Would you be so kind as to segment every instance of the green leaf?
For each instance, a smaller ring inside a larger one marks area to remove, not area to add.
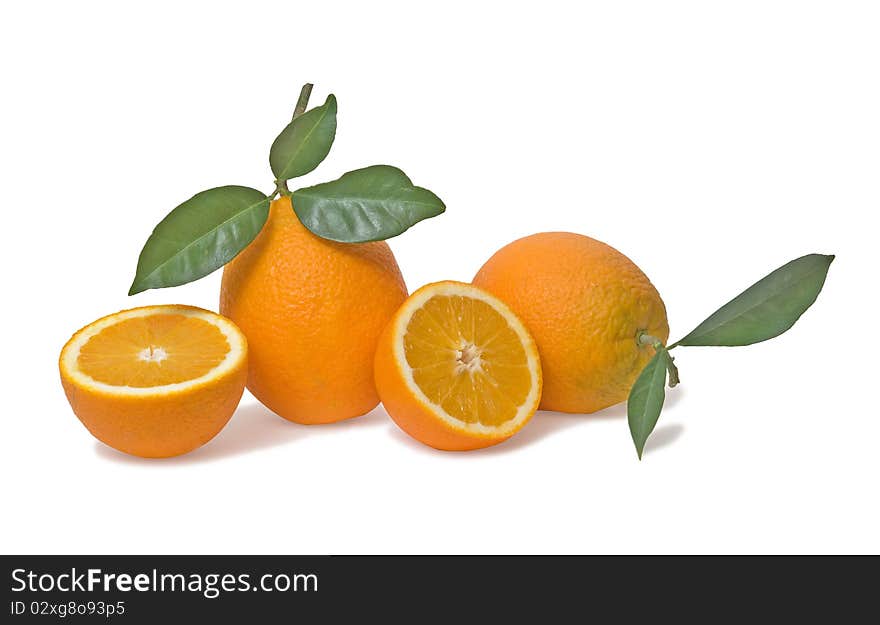
[[[792,261],[769,274],[719,309],[690,333],[673,345],[692,346],[739,346],[757,343],[778,336],[791,328],[801,315],[814,303],[824,284],[833,255],[810,254]]]
[[[628,422],[632,438],[635,444],[639,459],[641,459],[645,443],[653,430],[661,413],[665,397],[665,386],[667,369],[670,363],[670,357],[666,349],[661,346],[657,350],[655,355],[642,371],[631,389],[628,399],[627,406]]]
[[[255,238],[268,217],[269,199],[258,190],[241,186],[225,186],[203,191],[175,208],[157,225],[145,244],[139,258],[136,275],[129,292],[131,295],[150,289],[181,285],[208,275],[231,260]]]
[[[413,185],[409,178],[399,169],[386,165],[376,165],[346,173],[337,180],[297,190],[292,195],[293,208],[302,223],[315,234],[327,239],[343,242],[359,242],[383,240],[399,235],[417,222],[437,215],[445,211],[444,203],[431,191]]]
[[[279,182],[304,175],[315,169],[329,153],[335,137],[337,121],[336,119],[337,107],[335,96],[330,94],[324,104],[296,117],[278,136],[273,143],[270,150],[270,165],[273,173]]]

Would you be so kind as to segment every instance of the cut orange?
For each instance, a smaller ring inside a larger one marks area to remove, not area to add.
[[[62,384],[73,411],[91,433],[104,443],[121,451],[143,457],[168,457],[191,451],[213,438],[228,421],[240,400],[247,377],[247,342],[240,330],[229,320],[209,311],[189,306],[166,305],[144,307],[124,311],[99,319],[77,332],[62,349],[59,362]]]
[[[522,428],[536,411],[541,395],[542,376],[537,347],[525,327],[506,305],[490,294],[469,284],[447,281],[426,285],[410,296],[391,320],[380,340],[376,356],[375,371],[377,389],[387,412],[404,431],[425,444],[441,450],[465,450],[481,448],[504,441]]]

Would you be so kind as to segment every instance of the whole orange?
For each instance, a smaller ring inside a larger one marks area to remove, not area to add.
[[[654,354],[653,348],[638,341],[641,334],[650,335],[665,343],[669,332],[664,303],[646,275],[628,258],[610,246],[586,236],[564,232],[549,232],[531,235],[511,243],[494,254],[478,272],[473,282],[506,302],[525,324],[536,341],[541,359],[544,383],[541,409],[588,414],[625,400],[637,376]]]
[[[239,326],[249,341],[248,388],[258,400],[285,419],[306,424],[327,423],[361,415],[377,406],[379,399],[373,382],[373,359],[377,343],[384,326],[407,296],[407,290],[393,254],[386,242],[338,243],[318,237],[303,226],[294,213],[289,196],[272,201],[268,220],[254,241],[224,268],[219,309]]]

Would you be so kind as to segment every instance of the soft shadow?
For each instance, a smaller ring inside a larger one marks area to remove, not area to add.
[[[593,422],[597,420],[618,419],[625,416],[625,407],[615,406],[592,414],[576,414],[547,411],[538,411],[523,430],[507,441],[487,448],[470,451],[467,455],[487,455],[503,453],[507,453],[536,442],[564,429]],[[457,453],[438,450],[417,441],[407,434],[392,422],[389,426],[389,435],[398,442],[414,450],[424,452],[443,455],[447,455]]]
[[[98,456],[114,462],[139,465],[176,465],[208,462],[249,453],[290,443],[304,436],[322,433],[338,433],[343,430],[380,425],[387,418],[381,409],[376,409],[362,416],[330,424],[306,426],[288,421],[275,414],[257,401],[238,408],[224,429],[213,439],[201,447],[185,455],[162,459],[141,458],[125,454],[96,441],[95,451]]]
[[[644,448],[644,452],[651,453],[668,446],[672,444],[680,438],[684,431],[684,426],[680,424],[670,424],[656,429],[650,436],[647,441]]]
[[[304,434],[304,428],[279,417],[260,404],[255,402],[238,408],[224,429],[213,439],[201,447],[187,454],[171,458],[157,459],[141,458],[122,453],[99,442],[96,443],[96,454],[107,460],[129,464],[176,465],[206,462],[239,455],[288,443]]]
[[[414,439],[396,425],[392,421],[388,426],[389,436],[400,444],[410,448],[415,451],[420,452],[430,453],[438,455],[447,455],[456,453],[435,449]]]
[[[600,420],[626,420],[627,410],[626,401],[591,414],[578,414],[547,411],[538,411],[522,431],[506,441],[494,446],[469,452],[469,454],[487,455],[508,453],[537,442],[567,428],[578,426],[583,427]],[[663,426],[653,433],[646,446],[646,451],[659,449],[674,442],[684,431],[683,425]],[[389,426],[389,433],[392,438],[412,449],[435,454],[447,454],[451,453],[434,449],[417,441],[404,432],[392,422]],[[673,408],[680,400],[684,393],[680,386],[667,391],[664,409]]]
[[[577,426],[583,427],[598,421],[617,420],[625,416],[625,405],[622,410],[618,405],[590,414],[577,414],[548,411],[538,411],[522,431],[506,441],[495,446],[481,450],[482,453],[491,454],[508,453],[537,442],[566,429]]]
[[[685,390],[682,386],[678,386],[673,389],[666,388],[666,395],[664,403],[664,410],[666,409],[675,407],[682,399],[686,394]]]
[[[353,430],[379,426],[387,423],[390,419],[380,404],[375,408],[364,415],[332,423],[308,426],[308,434],[321,434],[334,435],[343,430]]]

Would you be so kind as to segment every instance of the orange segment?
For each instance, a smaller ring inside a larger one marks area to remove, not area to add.
[[[501,301],[471,285],[455,282],[442,282],[425,286],[412,295],[395,315],[380,342],[376,357],[376,383],[385,408],[402,429],[424,443],[442,449],[473,449],[501,442],[519,430],[534,413],[540,399],[541,373],[537,350],[525,327]]]
[[[404,336],[404,351],[415,382],[432,402],[441,406],[450,416],[465,422],[496,426],[515,418],[519,407],[525,400],[531,387],[528,358],[519,336],[509,327],[506,319],[488,303],[471,297],[438,295],[429,300],[413,314]]]
[[[215,325],[202,319],[178,314],[162,314],[126,319],[101,331],[80,348],[77,364],[81,371],[97,381],[116,386],[151,387],[177,383],[203,376],[220,364],[230,350],[229,342]]]
[[[188,306],[150,306],[120,312],[95,321],[77,332],[62,349],[59,364],[63,387],[75,414],[96,438],[120,451],[146,457],[166,457],[188,452],[205,443],[220,431],[234,411],[241,397],[247,377],[247,343],[244,336],[232,322],[212,312]]]

